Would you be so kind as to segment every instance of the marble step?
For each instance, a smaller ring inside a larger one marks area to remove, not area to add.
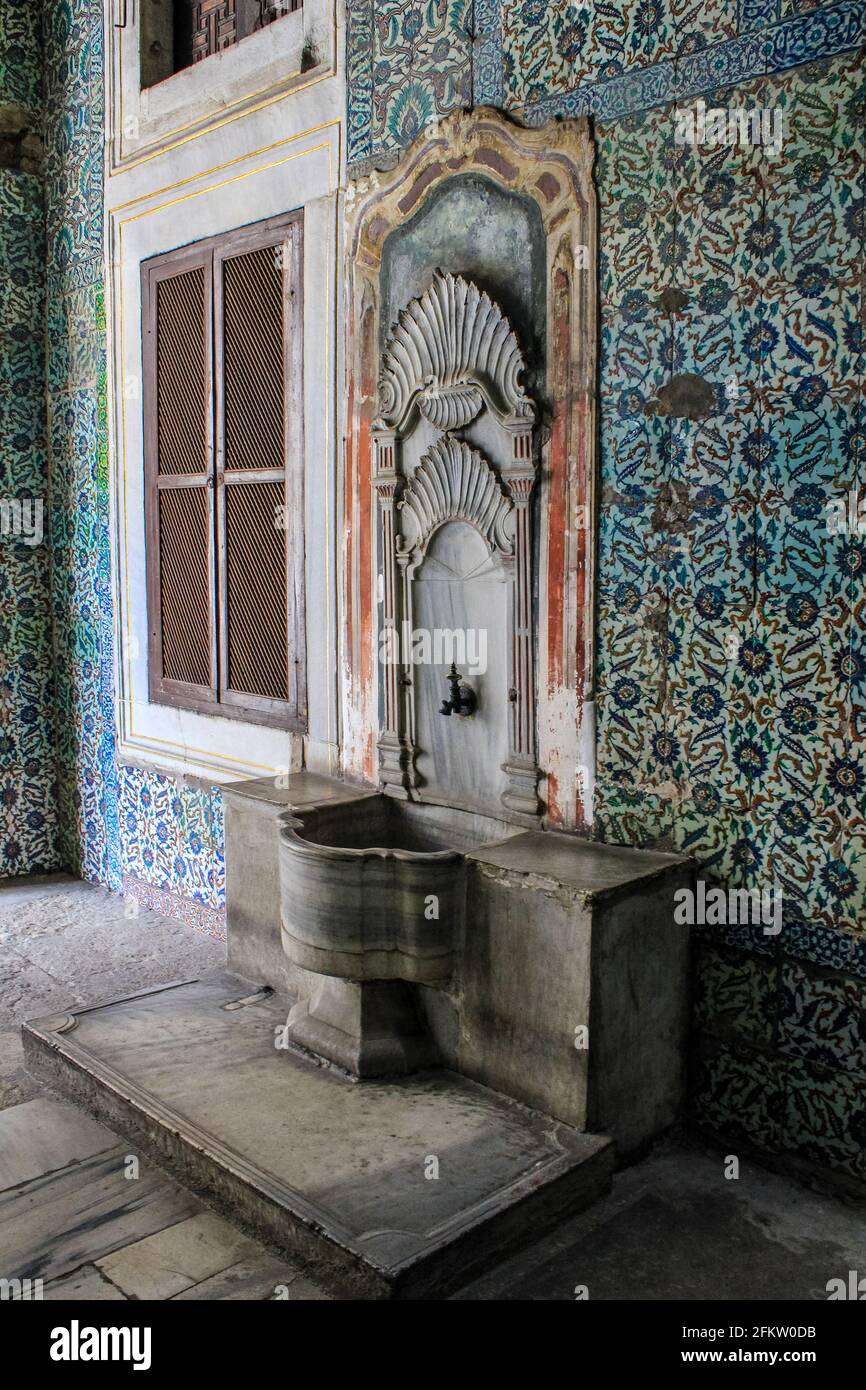
[[[267,1239],[341,1296],[368,1298],[442,1298],[510,1252],[529,1243],[609,1190],[614,1148],[609,1138],[580,1132],[453,1073],[438,1069],[403,1078],[357,1083],[278,1046],[292,999],[256,995],[247,981],[222,973],[70,1013],[30,1021],[22,1027],[27,1065],[42,1080],[69,1095],[96,1117],[161,1157],[183,1182],[206,1195],[230,1218]]]

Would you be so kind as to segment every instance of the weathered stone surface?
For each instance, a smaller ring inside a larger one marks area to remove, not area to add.
[[[194,1214],[198,1207],[189,1194],[144,1163],[138,1179],[125,1177],[125,1161],[129,1147],[120,1145],[0,1193],[0,1248],[3,1252],[4,1277],[41,1278],[47,1282],[71,1272],[94,1259]]]
[[[460,1300],[575,1301],[576,1286],[585,1286],[590,1301],[763,1300],[827,1300],[829,1279],[846,1279],[849,1270],[866,1270],[866,1206],[823,1195],[742,1159],[737,1182],[726,1177],[726,1149],[702,1149],[685,1144],[662,1143],[647,1160],[618,1174],[610,1195],[457,1294]]]
[[[469,855],[467,929],[461,973],[461,1002],[457,1065],[461,1071],[580,1128],[612,1134],[622,1154],[636,1149],[674,1122],[684,1099],[688,985],[688,928],[673,923],[674,890],[691,881],[691,863],[678,857],[595,844],[566,836],[530,832]]]
[[[72,1273],[52,1281],[45,1286],[43,1295],[44,1301],[126,1301],[125,1295],[110,1282],[94,1264],[82,1266]]]
[[[355,1084],[274,1047],[291,1002],[277,996],[229,1011],[223,1006],[243,994],[244,982],[225,976],[142,995],[81,1014],[72,1028],[56,1018],[26,1025],[28,1063],[104,1117],[160,1152],[192,1182],[338,1286],[362,1297],[409,1297],[444,1293],[499,1256],[595,1198],[609,1183],[613,1152],[608,1139],[583,1135],[447,1071],[392,1081]]]
[[[189,978],[219,966],[224,958],[222,944],[135,905],[104,889],[60,876],[53,880],[0,888],[0,979],[6,984],[0,999],[0,1025],[50,1010],[108,999],[173,978]]]
[[[294,1045],[335,1064],[350,1075],[356,1078],[403,1075],[440,1062],[434,1041],[426,1027],[411,986],[400,980],[380,980],[358,981],[319,975],[313,994],[291,1007],[287,1022],[287,1036]]]
[[[384,795],[371,794],[348,802],[313,807],[284,822],[280,837],[280,868],[283,944],[289,958],[303,969],[359,981],[398,979],[420,983],[446,981],[452,973],[454,949],[462,928],[464,900],[463,858],[444,835],[425,834],[424,808],[397,802]],[[431,899],[436,903],[435,915],[426,910]]]
[[[283,813],[302,810],[309,805],[358,797],[359,788],[305,771],[287,777],[288,786],[279,789],[272,778],[251,779],[224,786],[226,880],[227,964],[230,970],[254,982],[268,985],[283,993],[298,989],[298,978],[282,948],[278,854],[278,822]]]
[[[0,1110],[26,1102],[38,1094],[41,1088],[25,1069],[20,1032],[18,1028],[10,1028],[0,1033]]]
[[[0,1192],[115,1147],[118,1137],[78,1109],[64,1102],[42,1096],[0,1112]]]
[[[321,1286],[301,1273],[290,1262],[262,1253],[256,1257],[243,1260],[174,1296],[174,1301],[237,1301],[329,1301],[331,1297]]]
[[[127,1296],[147,1300],[168,1299],[234,1265],[243,1257],[249,1258],[257,1254],[256,1244],[213,1213],[202,1212],[95,1261],[96,1267]]]
[[[0,945],[0,1027],[9,1028],[23,1017],[82,1003],[82,997],[75,989],[57,980],[8,945]]]

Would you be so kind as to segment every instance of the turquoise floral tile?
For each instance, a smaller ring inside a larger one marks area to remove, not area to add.
[[[686,187],[677,192],[677,210],[682,246],[676,277],[677,284],[690,295],[690,302],[703,313],[731,316],[734,311],[760,300],[766,261],[766,225],[761,213],[761,190],[723,171],[707,176],[704,188]]]
[[[693,1080],[693,1119],[699,1126],[732,1138],[742,1138],[770,1151],[778,1151],[784,1144],[786,1077],[787,1065],[768,1053],[742,1045],[734,1045],[701,1036],[695,1049]]]
[[[593,831],[595,838],[603,842],[644,847],[652,847],[670,843],[674,823],[673,808],[670,798],[648,792],[638,787],[639,771],[632,776],[623,768],[615,781],[597,783],[598,795]]]
[[[854,979],[819,975],[790,960],[782,966],[779,1024],[779,1048],[785,1054],[825,1068],[863,1073],[866,1068],[866,983]]]
[[[675,56],[677,49],[677,39],[673,9],[673,0],[628,0],[623,7],[626,18],[623,67],[627,68],[632,64],[648,65],[662,62]]]
[[[866,155],[866,83],[861,54],[856,51],[828,62],[820,59],[768,80],[768,99],[782,114],[784,137],[777,158],[765,161],[765,176],[772,181],[787,176],[792,165],[811,155],[824,155],[832,168],[852,152]]]
[[[145,769],[121,767],[122,872],[124,877],[141,881],[169,894],[166,900],[170,906],[178,898],[192,900],[220,910],[224,907],[224,869],[221,794],[218,788],[193,785]]]
[[[604,303],[617,306],[621,312],[634,315],[651,312],[664,288],[674,279],[682,256],[681,245],[675,233],[676,210],[671,191],[664,189],[629,191],[623,187],[602,211],[600,286]]]
[[[779,184],[766,192],[767,237],[773,242],[764,291],[766,299],[788,305],[803,299],[816,317],[827,313],[832,288],[855,289],[859,287],[863,248],[863,219],[861,210],[866,184],[866,168],[860,152],[847,155],[836,165],[817,189],[802,186],[795,180],[780,180]]]
[[[790,1067],[786,1097],[784,1135],[785,1147],[820,1165],[834,1168],[860,1179],[866,1178],[866,1084],[861,1077],[838,1070],[831,1070],[801,1062],[793,1062]]]
[[[635,418],[646,417],[646,406],[657,396],[669,377],[671,330],[669,317],[657,311],[644,291],[633,289],[626,293],[616,309],[606,309],[602,322],[602,356],[605,372],[614,392],[612,403],[616,402],[616,417],[613,413],[609,423],[616,429],[620,420],[627,429]]]
[[[816,303],[805,297],[793,298],[788,302],[767,298],[764,303],[760,321],[755,327],[752,341],[747,346],[753,360],[760,363],[764,388],[777,394],[790,393],[797,408],[813,382],[824,382],[828,388],[856,398],[862,378],[860,337],[849,332],[852,325],[859,324],[861,287],[829,282]]]
[[[392,152],[412,142],[429,120],[435,120],[472,99],[472,40],[469,31],[469,7],[465,0],[452,0],[448,3],[420,5],[410,0],[383,0],[373,11],[373,51],[371,81],[372,154]]]
[[[767,148],[764,142],[764,112],[775,108],[773,80],[761,69],[733,85],[714,86],[708,90],[705,84],[688,82],[689,69],[703,59],[685,56],[679,61],[677,85],[684,89],[675,107],[678,113],[675,140],[678,149],[683,150],[681,188],[699,191],[715,187],[708,203],[708,210],[718,205],[731,177],[738,193],[751,189],[754,197],[759,199],[761,179],[767,161]],[[759,120],[760,137],[755,139],[753,133]],[[767,132],[772,139],[773,127],[769,123]],[[705,56],[712,63],[712,52]],[[728,136],[733,129],[734,139]]]
[[[861,943],[857,937],[842,932],[833,927],[822,926],[806,920],[795,920],[792,905],[789,901],[782,936],[782,946],[786,955],[798,960],[852,975],[856,978],[863,978],[864,972],[858,965],[858,954]]]
[[[769,1045],[774,1041],[777,1006],[778,968],[774,961],[720,946],[703,943],[697,948],[695,969],[694,1022],[697,1028],[718,1038]]]
[[[502,7],[503,56],[508,104],[529,105],[557,94],[570,92],[588,80],[617,78],[635,65],[644,66],[671,58],[675,50],[674,18],[668,0],[632,0],[619,7],[574,3],[570,0],[506,0]]]
[[[594,75],[599,59],[599,49],[595,33],[597,21],[596,6],[566,0],[502,0],[501,18],[506,97],[509,105],[518,106],[528,105],[558,91],[567,92]],[[608,34],[608,52],[620,53],[624,26],[620,26],[620,35]]]
[[[738,0],[671,0],[671,20],[675,42],[675,52],[678,57],[702,50],[707,44],[736,38],[738,31]]]
[[[41,335],[44,309],[44,287],[40,279],[32,280],[26,274],[18,275],[3,273],[0,276],[0,322],[6,331],[21,327]]]
[[[642,508],[646,498],[653,498],[669,472],[670,423],[662,417],[648,415],[644,408],[652,397],[652,383],[642,381],[641,385],[624,385],[612,395],[609,414],[604,423],[600,444],[605,475],[610,481],[610,492],[605,494],[602,504],[618,514],[628,510],[632,498],[636,512]]]
[[[843,840],[832,845],[819,860],[817,867],[817,895],[824,906],[824,916],[840,931],[845,930],[862,935],[866,921],[866,833],[861,829],[854,831],[848,826]]]
[[[861,934],[851,939],[851,971],[858,979],[866,979],[866,935]]]
[[[850,608],[844,596],[839,596],[820,606],[812,596],[814,591],[804,587],[783,600],[767,599],[760,606],[761,648],[755,654],[755,665],[773,670],[775,688],[779,693],[778,711],[789,735],[795,739],[801,732],[814,732],[809,726],[812,721],[823,728],[839,728],[847,721],[851,704],[851,692],[859,687],[866,675],[852,658],[849,646],[850,626]],[[793,708],[785,715],[789,702],[795,700],[807,701],[811,709],[805,709],[796,717]],[[756,691],[762,695],[773,687],[762,680]]]

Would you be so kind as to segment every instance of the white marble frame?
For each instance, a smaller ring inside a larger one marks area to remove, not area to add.
[[[119,757],[149,762],[169,771],[191,772],[218,780],[268,775],[304,764],[315,770],[335,772],[338,762],[338,705],[333,654],[336,644],[335,414],[336,308],[340,268],[339,206],[340,126],[334,121],[320,131],[287,139],[233,162],[231,172],[186,180],[181,194],[162,189],[107,211],[106,228],[109,293],[110,367],[110,449],[115,547],[113,572],[116,622],[115,697]],[[140,262],[149,256],[296,208],[304,208],[305,496],[308,733],[304,735],[149,703],[147,672],[147,625],[141,397]]]
[[[179,72],[152,87],[140,88],[140,46],[141,0],[104,0],[107,64],[107,147],[111,173],[136,165],[205,133],[313,86],[338,72],[338,22],[342,0],[305,0],[300,10],[289,13],[233,47]],[[304,68],[304,51],[315,53],[315,64]]]

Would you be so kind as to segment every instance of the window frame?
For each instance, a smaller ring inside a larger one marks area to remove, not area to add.
[[[300,208],[159,254],[141,262],[142,412],[144,456],[145,551],[148,643],[148,692],[150,703],[302,733],[307,731],[305,598],[303,304],[304,213]],[[219,267],[229,258],[280,243],[289,248],[292,259],[284,305],[285,464],[282,470],[232,469],[228,479],[223,465],[224,435],[223,288]],[[227,581],[225,495],[227,487],[268,480],[284,482],[284,536],[287,654],[289,696],[287,700],[232,690],[228,683]],[[205,474],[159,475],[158,434],[156,306],[158,282],[202,265],[205,271],[204,335],[208,407]],[[208,496],[209,650],[210,687],[198,686],[168,678],[163,670],[159,494],[167,488],[205,486]]]

